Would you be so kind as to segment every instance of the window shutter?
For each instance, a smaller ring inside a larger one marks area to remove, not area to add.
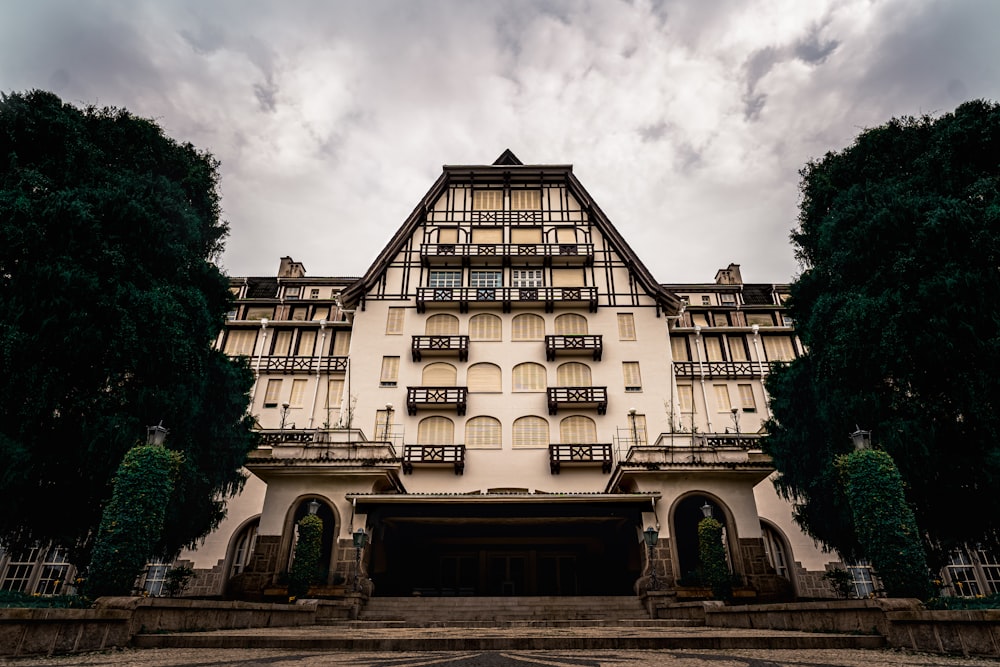
[[[573,416],[563,419],[560,423],[560,439],[562,444],[595,444],[597,439],[596,432],[596,425],[594,421],[588,417],[582,416]]]
[[[470,340],[479,341],[496,341],[501,340],[502,330],[502,323],[499,317],[495,315],[486,313],[482,313],[471,317],[469,323],[469,334]]]
[[[677,387],[680,410],[683,413],[690,413],[694,412],[693,395],[693,389],[691,385],[678,385]]]
[[[543,318],[535,314],[525,313],[514,317],[512,323],[512,340],[543,340],[545,330],[545,326]]]
[[[337,331],[334,337],[333,346],[333,356],[347,356],[349,352],[351,340],[351,331]]]
[[[276,407],[278,403],[282,381],[279,379],[269,379],[267,385],[264,400],[264,407]]]
[[[547,447],[549,443],[549,425],[546,419],[535,416],[525,416],[514,421],[513,428],[513,440],[512,447],[517,448],[536,448]]]
[[[647,433],[647,427],[646,416],[642,414],[636,414],[631,416],[632,420],[632,426],[634,426],[635,432],[636,445],[643,446],[648,444]]]
[[[541,194],[540,190],[510,190],[511,210],[536,210],[541,208]]]
[[[276,331],[272,353],[273,356],[285,356],[289,355],[292,336],[292,331],[287,330]]]
[[[476,417],[467,421],[465,428],[465,444],[467,448],[474,449],[501,448],[501,424],[497,419],[490,417]]]
[[[227,333],[224,351],[229,356],[245,355],[249,356],[253,354],[256,338],[257,330],[242,330],[230,329]]]
[[[289,405],[292,407],[302,407],[307,381],[304,379],[295,379],[292,383],[291,393],[289,401]]]
[[[586,335],[588,332],[588,323],[585,317],[581,315],[572,313],[566,313],[555,318],[555,333],[558,335]]]
[[[707,361],[723,361],[721,342],[721,338],[714,336],[705,336],[703,339],[706,353]]]
[[[512,227],[510,232],[512,244],[538,244],[542,243],[542,232],[541,228],[535,227]]]
[[[769,361],[792,361],[795,357],[794,350],[792,344],[791,338],[787,336],[763,336],[762,339],[766,356]]]
[[[671,339],[671,347],[673,359],[675,361],[690,361],[690,356],[687,344],[687,336],[673,336]]]
[[[312,356],[315,347],[316,335],[316,331],[308,330],[300,330],[299,337],[299,341],[297,349],[297,356]]]
[[[500,367],[490,363],[478,363],[471,365],[468,369],[467,383],[469,392],[498,392],[502,391],[501,371]]]
[[[454,423],[449,419],[444,417],[437,416],[425,418],[419,422],[417,440],[418,444],[424,445],[447,444],[454,444]]]
[[[330,320],[330,310],[329,306],[316,306],[313,311],[312,318],[311,316],[312,321]]]
[[[425,324],[425,335],[457,335],[459,332],[459,321],[457,317],[449,314],[437,314],[428,318]]]
[[[619,334],[619,339],[623,341],[632,341],[636,340],[636,335],[634,317],[633,313],[618,313],[617,317]]]
[[[693,325],[698,326],[707,327],[709,326],[707,314],[703,313],[694,313],[691,317]]]
[[[387,315],[386,334],[400,334],[402,333],[405,310],[404,308],[396,307],[389,307]]]
[[[638,362],[623,362],[622,365],[623,371],[624,383],[626,390],[637,390],[641,389],[640,367]]]
[[[738,388],[740,396],[741,406],[745,411],[755,411],[756,407],[752,385],[748,384],[739,384]]]
[[[714,389],[716,395],[717,411],[721,413],[726,412],[726,413],[731,412],[732,407],[731,404],[729,390],[727,385],[714,385]]]
[[[503,190],[473,190],[473,210],[503,210]]]
[[[445,363],[433,363],[424,367],[422,375],[422,385],[429,386],[452,387],[456,385],[457,377],[457,369],[452,365]]]
[[[503,243],[503,228],[493,227],[477,227],[472,229],[472,242],[478,244],[498,244]]]
[[[557,370],[557,386],[562,387],[588,387],[592,385],[591,370],[587,365],[576,362],[568,362],[559,366]]]
[[[343,397],[344,380],[340,379],[332,379],[328,381],[328,387],[326,407],[332,409],[340,409]]]
[[[380,379],[380,383],[387,385],[394,386],[398,379],[399,362],[400,358],[397,356],[383,356]]]
[[[736,336],[730,335],[728,339],[730,354],[730,359],[734,361],[748,361],[747,357],[745,339],[743,336]]]
[[[445,244],[454,244],[458,242],[458,228],[439,228],[438,233],[438,243]]]
[[[546,371],[545,367],[539,364],[529,362],[520,364],[514,367],[513,372],[513,386],[512,391],[517,392],[538,392],[546,390]]]
[[[558,227],[556,230],[556,241],[560,244],[575,244],[577,241],[577,231],[575,227]]]
[[[558,287],[581,287],[585,285],[583,269],[552,269],[552,285]]]

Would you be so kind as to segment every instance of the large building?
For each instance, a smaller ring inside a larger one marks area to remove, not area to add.
[[[775,470],[758,445],[769,404],[763,381],[772,367],[803,352],[784,309],[785,286],[743,283],[739,266],[731,263],[706,284],[660,284],[566,165],[524,165],[508,150],[493,165],[447,167],[362,277],[311,277],[302,265],[283,257],[276,276],[232,279],[236,306],[218,343],[228,354],[249,356],[256,378],[249,409],[258,421],[263,440],[246,465],[251,474],[243,493],[228,504],[228,518],[199,548],[180,557],[198,573],[186,593],[258,599],[279,588],[291,563],[297,521],[312,511],[324,519],[323,561],[327,585],[357,585],[375,595],[631,595],[651,585],[651,567],[661,590],[678,590],[697,581],[697,524],[707,511],[724,524],[728,560],[745,593],[761,600],[834,595],[822,575],[839,562],[796,528],[789,503],[778,497],[769,478]],[[46,549],[31,557],[2,556],[0,587],[15,570],[27,591],[45,576]],[[166,566],[154,566],[145,584],[155,593]],[[861,594],[871,589],[869,571],[855,567]],[[364,532],[365,546],[356,550],[353,537]]]

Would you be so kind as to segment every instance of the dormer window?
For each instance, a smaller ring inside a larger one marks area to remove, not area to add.
[[[285,299],[299,299],[300,297],[302,288],[298,286],[293,287],[286,287],[285,292]]]

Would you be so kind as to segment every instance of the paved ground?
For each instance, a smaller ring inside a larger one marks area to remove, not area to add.
[[[932,666],[953,667],[997,667],[1000,662],[993,660],[904,653],[893,651],[837,650],[733,650],[595,651],[432,652],[394,653],[318,652],[297,650],[245,649],[128,649],[96,654],[0,660],[0,665],[22,667],[112,666],[117,667],[235,667],[239,666],[284,667],[585,667],[888,667]]]

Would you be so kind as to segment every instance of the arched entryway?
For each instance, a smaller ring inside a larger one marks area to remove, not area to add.
[[[698,525],[705,517],[705,506],[711,511],[711,516],[724,525],[724,538],[732,535],[730,523],[723,508],[714,498],[700,494],[692,494],[680,500],[674,508],[672,518],[673,529],[671,534],[674,539],[676,551],[677,574],[681,583],[697,580],[699,561]],[[727,543],[727,558],[731,559]]]
[[[315,513],[323,522],[323,531],[320,558],[323,570],[323,582],[332,583],[331,574],[335,569],[334,555],[335,538],[338,528],[336,515],[332,507],[322,497],[305,496],[298,499],[294,506],[294,511],[290,512],[286,525],[287,544],[286,557],[284,561],[283,572],[289,572],[294,558],[294,547],[297,537],[298,522],[304,517],[313,511],[315,501]]]

